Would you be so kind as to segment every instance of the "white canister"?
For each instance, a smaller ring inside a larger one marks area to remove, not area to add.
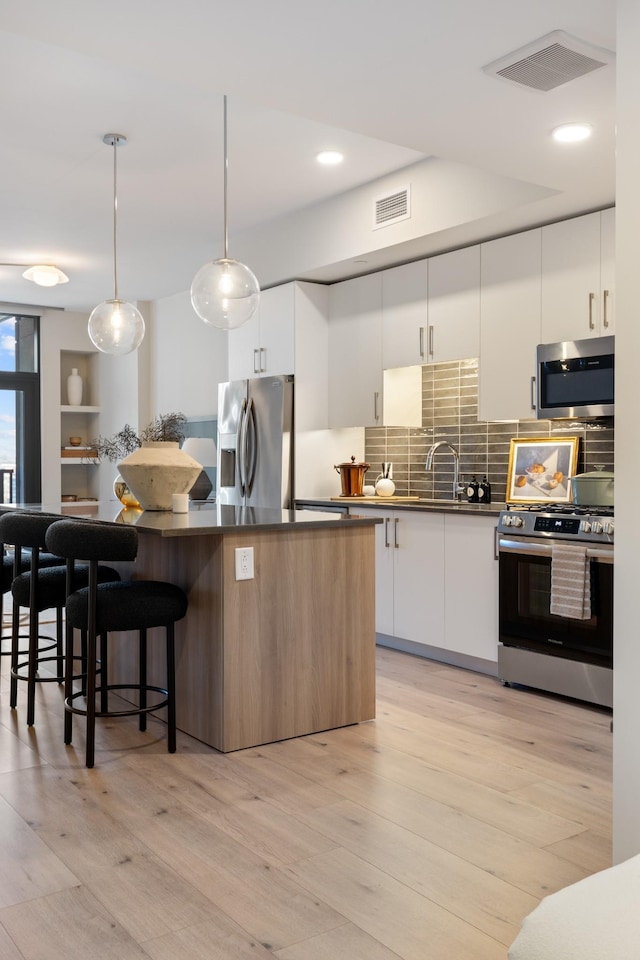
[[[381,478],[376,481],[375,487],[376,495],[382,497],[392,497],[395,491],[395,484],[390,478]]]
[[[82,403],[83,387],[83,379],[79,374],[77,368],[72,368],[71,374],[67,378],[67,398],[69,406],[80,406]]]

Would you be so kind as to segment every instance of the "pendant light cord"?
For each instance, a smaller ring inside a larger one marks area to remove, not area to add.
[[[113,258],[114,272],[114,300],[118,301],[117,252],[117,155],[118,137],[114,134],[113,141]]]
[[[225,94],[223,100],[223,139],[224,161],[223,209],[224,241],[224,260],[228,259],[228,203],[227,199],[228,189],[228,149],[227,126],[227,95]]]

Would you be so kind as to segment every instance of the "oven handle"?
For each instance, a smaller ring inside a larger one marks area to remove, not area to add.
[[[513,553],[530,556],[551,557],[553,548],[551,542],[534,538],[505,539],[502,535],[498,542],[499,553]],[[613,545],[604,545],[587,546],[587,559],[605,563],[613,564],[614,558]]]

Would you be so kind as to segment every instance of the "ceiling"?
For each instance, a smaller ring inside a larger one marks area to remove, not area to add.
[[[431,158],[544,188],[544,201],[518,203],[465,229],[465,223],[413,251],[456,245],[612,204],[614,197],[615,68],[610,65],[544,94],[485,75],[481,67],[552,31],[561,30],[599,47],[615,51],[615,0],[539,0],[527,4],[504,0],[397,0],[392,4],[378,0],[224,0],[82,0],[0,0],[0,53],[4,80],[1,100],[0,262],[54,262],[70,276],[70,283],[53,288],[37,287],[22,278],[18,267],[0,267],[0,302],[87,310],[112,295],[112,149],[101,143],[104,132],[124,133],[129,143],[118,151],[118,256],[120,296],[129,300],[152,300],[186,290],[200,264],[222,253],[222,95],[229,96],[229,205],[230,255],[234,256],[234,238],[269,235],[269,225],[296,216],[309,232],[322,207],[376,179]],[[350,260],[332,262],[321,252],[309,255],[305,276],[326,281],[361,272]],[[548,135],[558,123],[579,120],[592,122],[595,133],[588,142],[560,148]],[[319,150],[331,147],[346,154],[341,167],[321,168],[313,159]],[[274,269],[257,276],[263,285],[289,278]],[[397,259],[397,251],[381,251],[375,266]],[[309,244],[309,235],[292,241]]]

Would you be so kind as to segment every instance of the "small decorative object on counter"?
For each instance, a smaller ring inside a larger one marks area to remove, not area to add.
[[[473,503],[479,502],[479,484],[474,474],[468,484],[467,483],[466,490],[467,498],[468,502]]]
[[[376,492],[374,485],[363,485],[363,496],[371,497],[375,496]]]
[[[392,464],[388,462],[382,462],[382,473],[376,478],[375,489],[376,495],[383,497],[392,497],[395,491],[395,484],[390,476],[392,471]]]
[[[364,477],[370,465],[367,463],[356,463],[356,459],[353,455],[350,462],[345,462],[334,466],[334,469],[340,474],[341,480],[341,496],[363,496]]]
[[[82,378],[79,374],[77,368],[72,368],[71,374],[67,378],[67,398],[69,406],[80,406],[82,403],[83,387],[83,382]]]
[[[485,474],[480,484],[478,492],[479,496],[479,502],[487,504],[491,504],[491,486]]]

